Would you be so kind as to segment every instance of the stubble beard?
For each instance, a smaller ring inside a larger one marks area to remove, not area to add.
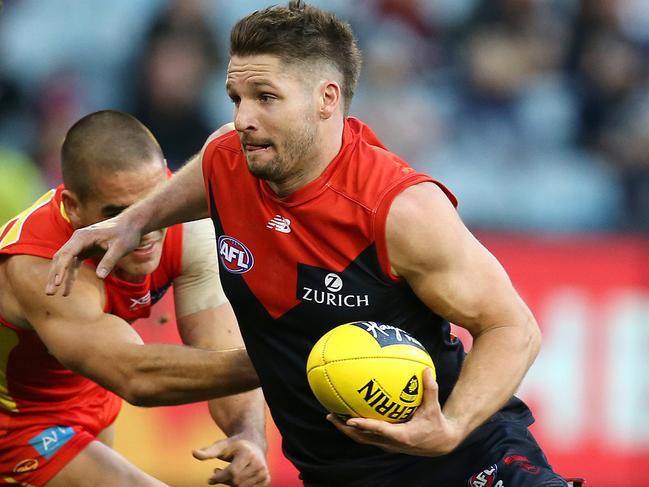
[[[310,120],[304,120],[304,123],[300,128],[289,131],[284,142],[279,148],[273,144],[272,146],[276,152],[275,156],[268,162],[262,165],[254,165],[246,154],[247,163],[250,173],[254,176],[273,183],[281,183],[293,175],[304,171],[308,163],[309,157],[315,146],[316,136],[316,128]]]

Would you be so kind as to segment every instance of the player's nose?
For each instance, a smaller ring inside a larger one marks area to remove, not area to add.
[[[253,103],[242,99],[235,111],[234,120],[235,129],[239,132],[243,132],[253,130],[257,128],[257,122]]]

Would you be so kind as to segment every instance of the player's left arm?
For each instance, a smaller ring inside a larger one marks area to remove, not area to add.
[[[224,294],[219,280],[214,232],[210,220],[200,220],[184,224],[182,275],[174,280],[174,289],[178,329],[184,343],[201,348],[215,350],[243,347],[243,342],[234,313]],[[268,485],[270,477],[266,461],[265,404],[260,388],[248,392],[212,400],[208,402],[209,411],[216,424],[228,437],[207,447],[195,450],[193,455],[200,460],[218,458],[231,463],[227,468],[216,468],[210,482],[238,485],[245,481],[246,485],[259,486]]]
[[[492,254],[484,248],[463,224],[455,209],[441,189],[432,183],[421,183],[407,189],[395,198],[388,215],[386,230],[387,245],[392,271],[405,279],[419,298],[437,314],[468,330],[474,338],[472,351],[466,359],[455,387],[442,409],[437,398],[437,385],[428,372],[424,375],[424,401],[410,421],[402,424],[392,424],[366,419],[351,419],[344,425],[336,423],[340,429],[357,441],[374,444],[388,450],[420,455],[438,456],[451,452],[475,429],[501,408],[515,391],[538,353],[540,346],[540,331],[532,314],[515,290],[504,269]]]

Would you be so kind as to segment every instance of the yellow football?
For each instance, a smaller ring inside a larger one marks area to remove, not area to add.
[[[422,401],[422,374],[425,368],[430,367],[435,378],[435,369],[430,356],[420,342],[403,330],[387,324],[366,321],[348,323],[335,327],[320,338],[311,351],[307,363],[307,376],[309,384],[318,401],[329,411],[344,417],[359,417],[379,419],[394,423],[407,421]]]

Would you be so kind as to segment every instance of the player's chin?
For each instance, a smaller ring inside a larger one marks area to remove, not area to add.
[[[252,175],[258,178],[268,180],[275,180],[279,174],[277,164],[274,158],[268,157],[264,157],[260,155],[255,155],[257,156],[247,158],[247,163],[249,171]]]
[[[139,255],[138,252],[133,252],[124,257],[119,261],[118,266],[122,271],[132,275],[144,275],[153,273],[159,265],[161,256],[161,249],[156,249],[156,251],[143,255]]]

